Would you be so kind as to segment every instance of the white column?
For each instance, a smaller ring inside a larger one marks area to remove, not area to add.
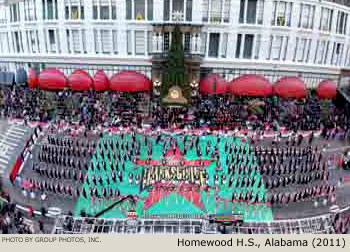
[[[132,42],[131,40],[132,48],[132,56],[135,56],[135,32],[133,29],[131,32],[131,38]]]
[[[71,48],[70,53],[74,54],[75,53],[73,39],[73,31],[70,27],[69,31],[70,37],[69,35],[70,43],[70,50]]]
[[[248,0],[244,0],[244,14],[243,23],[247,23],[247,16],[248,4]]]
[[[82,7],[81,9],[82,5],[81,0],[79,0],[78,13],[78,19],[82,19],[81,13],[83,13],[81,11]]]
[[[207,35],[207,39],[206,37],[207,41],[206,46],[207,44],[206,48],[205,57],[209,57],[209,53],[208,55],[209,51],[209,45],[210,37],[210,33],[208,30]]]
[[[60,53],[61,49],[61,43],[59,39],[59,29],[57,29],[59,28],[55,29],[55,39],[56,53]]]
[[[47,0],[45,0],[45,6],[44,4],[45,11],[45,15],[44,19],[47,20],[48,18],[48,7]]]
[[[46,45],[47,51],[50,55],[52,48],[51,49],[51,44],[50,42],[48,29],[46,29],[44,30],[46,41]]]
[[[183,20],[186,21],[186,18],[187,14],[186,16],[187,12],[187,7],[186,9],[187,5],[187,0],[184,0],[184,9],[183,16]]]
[[[261,50],[261,59],[266,61],[270,53],[271,49],[271,39],[272,37],[272,44],[273,42],[273,36],[271,37],[271,35],[267,33],[263,33],[262,35],[261,42],[261,48],[264,48],[264,50]],[[271,61],[271,56],[270,59]]]
[[[103,37],[102,34],[102,29],[98,29],[97,35],[98,37],[98,47],[100,54],[103,54],[103,49],[102,42],[103,44],[102,37]]]
[[[145,3],[145,13],[144,20],[148,20],[148,10],[147,12],[148,8],[148,1],[146,0]]]
[[[264,15],[263,20],[263,24],[266,26],[270,26],[273,19],[274,18],[272,14],[273,14],[273,1],[271,0],[265,0],[264,7],[264,12],[263,10]]]
[[[196,52],[196,42],[197,44],[196,38],[196,34],[192,33],[191,36],[191,54],[195,54]]]
[[[112,19],[112,8],[113,4],[112,6],[112,0],[109,0],[109,19]]]
[[[230,23],[233,29],[237,27],[239,23],[240,5],[240,1],[231,1],[230,8]]]
[[[157,22],[159,22],[163,21],[164,5],[164,0],[154,0],[153,7],[153,20]],[[200,1],[202,0],[198,0]]]
[[[234,59],[235,57],[235,53],[237,41],[237,36],[236,32],[230,32],[232,33],[228,33],[228,37],[227,52],[227,58],[230,59]]]
[[[100,14],[101,0],[97,0],[97,20],[100,20],[101,19]],[[91,2],[92,4],[92,1]]]
[[[83,29],[79,29],[79,38],[80,48],[81,50],[80,51],[82,55],[84,53],[83,40]]]
[[[69,0],[68,2],[68,6],[69,12],[68,19],[71,19],[72,17],[72,11],[71,7],[72,7],[71,5],[71,1]]]
[[[16,22],[21,22],[24,18],[24,17],[21,12],[21,8],[20,7],[23,2],[21,3],[17,3],[17,13],[18,21]]]
[[[203,0],[193,0],[192,3],[192,22],[196,23],[200,23],[202,22],[203,6]]]
[[[173,14],[172,16],[173,10],[173,0],[169,0],[170,3],[168,4],[170,5],[169,8],[169,21],[172,21],[173,19]],[[171,37],[170,35],[169,37]]]
[[[132,0],[132,16],[131,20],[135,20],[135,14],[136,16],[135,9],[135,4],[134,0]]]
[[[25,3],[24,2],[20,2],[19,4],[18,2],[18,10],[20,14],[21,19],[20,26],[18,30],[19,33],[20,45],[22,53],[28,53],[28,51],[26,41],[27,41],[24,35],[25,31],[24,23],[25,17],[25,6],[24,8]]]
[[[148,47],[149,44],[148,37],[148,33],[147,29],[144,33],[145,47],[145,55],[148,56],[149,56],[148,50],[149,46]]]
[[[255,58],[256,44],[257,39],[258,35],[259,34],[254,34],[253,40],[252,51],[252,55],[251,59],[254,59]]]
[[[63,0],[58,0],[57,3],[57,11],[59,15],[58,22],[59,37],[60,45],[60,49],[62,54],[69,54],[68,49],[67,36],[65,24],[64,25],[65,19],[65,1]],[[39,1],[41,0],[36,0]],[[39,12],[40,14],[40,9]]]
[[[218,58],[221,58],[222,53],[222,49],[223,37],[223,33],[221,32],[219,36],[219,47]]]
[[[157,37],[157,33],[153,32],[152,33],[152,53],[156,53],[158,52],[158,48],[157,44],[158,46]]]
[[[95,35],[93,29],[94,25],[91,23],[94,22],[93,17],[93,1],[85,1],[84,6],[84,10],[85,21],[84,19],[85,27],[85,34],[86,38],[85,39],[85,43],[87,54],[95,54],[95,48],[94,44],[95,40]]]
[[[240,49],[240,53],[239,58],[242,59],[244,55],[243,55],[245,44],[245,42],[246,34],[242,34],[241,41]]]
[[[56,2],[54,0],[52,1],[53,3],[53,19],[56,19]]]
[[[124,27],[120,29],[120,33],[119,42],[118,46],[121,46],[119,47],[120,49],[120,53],[121,57],[127,57],[128,53],[127,55],[127,42],[128,44],[127,37],[127,32],[126,27]]]
[[[208,7],[208,23],[211,23],[211,6],[212,2],[211,4],[212,0],[209,0]]]

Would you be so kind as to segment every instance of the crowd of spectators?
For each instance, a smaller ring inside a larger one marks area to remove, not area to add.
[[[69,122],[79,122],[89,127],[94,127],[98,125],[119,126],[140,125],[146,121],[157,127],[165,128],[189,126],[193,127],[210,126],[218,128],[245,128],[249,125],[256,129],[263,129],[268,124],[276,125],[276,129],[283,126],[294,131],[303,130],[318,130],[322,128],[329,132],[333,131],[344,132],[343,136],[350,137],[350,121],[343,109],[336,106],[331,102],[324,102],[311,95],[303,100],[281,99],[276,97],[260,98],[249,98],[226,96],[211,96],[201,95],[193,99],[191,106],[185,107],[163,107],[148,93],[124,94],[112,91],[100,92],[91,91],[75,92],[70,90],[58,91],[52,91],[30,90],[24,87],[0,87],[0,115],[4,117],[24,119],[28,121],[55,122],[62,120]]]

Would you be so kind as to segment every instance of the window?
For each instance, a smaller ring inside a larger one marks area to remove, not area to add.
[[[331,60],[331,64],[334,65],[340,65],[341,61],[341,57],[343,54],[344,45],[345,44],[341,43],[334,42],[333,51]]]
[[[257,34],[259,35],[256,35],[255,40],[255,48],[254,57],[255,59],[259,59],[261,57],[259,57],[261,42],[261,36],[262,38],[261,34]]]
[[[25,21],[31,21],[36,20],[36,9],[35,0],[26,0],[23,2],[24,6]]]
[[[111,19],[115,20],[117,18],[116,11],[116,0],[93,0],[93,19],[97,19],[106,20]]]
[[[132,55],[133,51],[132,53],[133,42],[132,44],[133,39],[132,36],[132,31],[128,30],[127,33],[127,51],[128,55]]]
[[[341,11],[339,11],[338,14],[337,20],[336,33],[341,34],[345,34],[346,32],[348,16],[349,15]]]
[[[240,12],[239,21],[240,23],[257,24],[263,24],[264,3],[264,1],[262,0],[241,0],[240,3]]]
[[[236,51],[236,58],[243,58],[248,59],[257,58],[258,49],[260,48],[261,36],[262,35],[246,34],[238,34],[237,38]]]
[[[9,53],[8,44],[7,37],[7,33],[5,32],[1,32],[0,35],[0,53],[4,54],[8,54]]]
[[[186,52],[190,52],[191,48],[191,33],[187,32],[186,34],[185,32],[184,41],[184,51]]]
[[[100,30],[100,34],[102,49],[102,53],[105,54],[110,54],[112,51],[112,34],[111,30]]]
[[[222,36],[221,39],[221,56],[222,58],[226,58],[227,56],[227,52],[228,38],[228,34],[226,33],[224,33],[220,36]]]
[[[94,42],[95,52],[96,54],[100,53],[101,49],[102,51],[101,46],[102,46],[101,43],[100,33],[98,29],[94,29],[93,34],[94,32]]]
[[[287,51],[289,38],[287,36],[273,35],[270,38],[270,46],[268,59],[275,60],[286,60]]]
[[[168,32],[166,32],[162,35],[164,36],[163,39],[163,50],[164,52],[168,52],[170,45],[170,33]]]
[[[315,11],[315,6],[314,6],[307,4],[301,3],[300,6],[300,14],[298,26],[299,27],[307,29],[312,29],[313,27],[313,23]]]
[[[80,19],[84,19],[84,1],[82,0],[65,0],[65,19],[70,19],[75,20]]]
[[[113,52],[114,54],[118,54],[118,32],[117,30],[113,30],[112,32],[113,40]]]
[[[311,44],[311,39],[301,38],[296,38],[295,50],[294,54],[293,61],[303,62],[307,62],[308,60],[309,53]]]
[[[7,14],[5,10],[5,6],[1,7],[0,8],[0,24],[6,24],[7,22],[7,17],[6,13]]]
[[[23,47],[22,40],[23,42],[22,38],[21,33],[22,32],[16,31],[12,33],[13,39],[13,47],[15,52],[18,53],[23,53]]]
[[[86,42],[85,44],[86,38],[86,33],[81,30],[75,29],[68,29],[66,30],[67,38],[67,47],[70,53],[79,53],[86,52]]]
[[[222,22],[228,23],[230,20],[230,13],[231,1],[229,0],[203,0],[202,7],[203,12],[202,13],[202,21],[205,22],[221,23]]]
[[[274,1],[273,4],[273,12],[272,16],[273,16],[271,25],[276,26],[291,26],[291,21],[293,4],[292,2],[278,1]]]
[[[146,20],[153,20],[153,0],[126,0],[126,18],[127,20],[131,20],[131,19],[139,21]]]
[[[37,53],[41,52],[39,50],[38,35],[38,31],[36,30],[28,30],[27,32],[26,30],[27,42],[27,46],[30,54],[31,53]]]
[[[236,58],[240,58],[241,49],[242,43],[242,34],[238,34],[237,37],[236,52]]]
[[[151,55],[153,51],[153,35],[152,31],[148,31],[147,34],[148,44],[146,45],[148,45],[147,49],[148,55]]]
[[[315,58],[314,63],[319,64],[326,64],[327,57],[329,44],[329,41],[319,40],[317,44]]]
[[[47,30],[47,34],[48,38],[47,43],[48,41],[47,47],[49,52],[55,53],[59,51],[58,50],[56,42],[56,33],[57,31],[52,29],[48,29],[50,30]]]
[[[319,30],[329,32],[331,31],[332,23],[333,14],[333,10],[323,7],[321,8],[321,12],[320,23]]]
[[[208,56],[211,57],[217,58],[219,55],[219,44],[220,34],[218,33],[210,33],[209,40],[209,47]]]
[[[115,31],[104,29],[94,29],[94,39],[95,51],[98,55],[98,53],[109,54],[113,52],[111,51],[117,51],[114,44],[118,42],[116,41],[117,35],[117,31]]]
[[[193,0],[186,0],[188,1],[180,0],[164,0],[164,11],[163,9],[164,20],[167,21],[171,20],[174,21],[184,21],[184,20],[188,21],[192,21],[192,8]],[[186,1],[186,5],[185,7],[185,3]]]
[[[200,50],[202,55],[206,55],[207,38],[207,33],[203,32],[201,34],[201,50]]]
[[[11,4],[10,7],[10,22],[19,22],[20,20],[20,15],[19,4],[17,3],[15,4]]]
[[[49,20],[58,19],[58,7],[57,0],[42,0],[42,9],[43,19],[45,20]]]
[[[247,59],[251,59],[252,57],[253,47],[253,43],[254,35],[250,34],[246,34],[245,36],[244,49],[243,54],[243,58]]]
[[[145,38],[145,32],[143,31],[135,31],[135,54],[138,55],[145,55],[145,47],[146,43]]]

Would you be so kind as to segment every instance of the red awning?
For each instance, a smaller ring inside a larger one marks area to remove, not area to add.
[[[74,90],[78,91],[89,90],[92,88],[93,84],[93,80],[89,74],[85,71],[81,69],[76,69],[68,78],[68,84],[71,89]]]
[[[200,81],[200,92],[203,94],[222,94],[227,92],[229,84],[219,75],[217,74],[210,74],[208,77],[204,78]]]
[[[283,77],[277,81],[273,86],[274,92],[278,95],[283,98],[303,98],[307,96],[307,89],[305,84],[300,78],[296,77]]]
[[[231,90],[232,93],[236,95],[249,96],[267,96],[272,94],[272,86],[268,80],[263,76],[262,75],[246,74],[248,75],[243,75],[237,78],[232,81]]]
[[[67,79],[63,73],[56,69],[45,69],[40,73],[39,78],[39,85],[40,89],[49,90],[61,90],[65,88],[67,83]]]
[[[94,76],[94,89],[98,91],[102,91],[110,89],[109,88],[109,80],[107,76],[103,70],[98,70]]]
[[[336,97],[337,93],[337,85],[334,81],[330,80],[324,80],[320,82],[317,88],[317,94],[320,99],[333,99]]]
[[[38,87],[39,83],[39,77],[35,69],[34,68],[30,68],[28,71],[28,84],[29,88],[33,89]]]
[[[122,92],[132,92],[147,91],[152,90],[152,81],[144,75],[136,72],[134,71],[123,71],[117,74],[116,74],[111,78],[110,83],[110,89]]]

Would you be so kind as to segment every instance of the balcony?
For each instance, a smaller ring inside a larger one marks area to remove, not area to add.
[[[161,52],[153,52],[152,55],[153,59],[157,60],[161,60],[169,58],[168,57],[168,52],[163,51]],[[204,57],[204,54],[199,54],[185,51],[184,53],[185,59],[199,59]]]
[[[187,14],[182,10],[174,10],[170,12],[169,11],[165,11],[164,14],[164,21],[176,23],[192,22],[192,17],[191,12],[187,12]]]

